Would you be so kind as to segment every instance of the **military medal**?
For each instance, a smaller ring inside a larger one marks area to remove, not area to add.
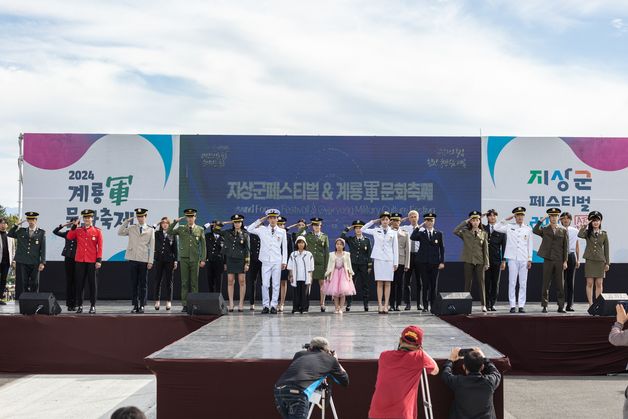
[[[38,239],[37,241],[36,239],[35,244],[37,244],[38,246],[39,242]]]
[[[435,242],[433,243],[438,244],[438,240],[437,239],[433,241]]]

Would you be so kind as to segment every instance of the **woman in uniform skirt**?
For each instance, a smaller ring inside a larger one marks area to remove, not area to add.
[[[589,213],[587,223],[581,227],[577,236],[586,240],[586,245],[583,257],[586,261],[585,265],[586,293],[589,306],[593,305],[593,284],[595,283],[596,293],[595,291],[596,299],[603,291],[603,279],[610,266],[609,251],[609,241],[607,232],[601,229],[601,224],[603,217],[601,213],[597,211],[593,211]]]
[[[481,223],[481,213],[478,211],[472,211],[469,215],[468,219],[463,221],[454,229],[453,233],[463,240],[463,246],[462,259],[464,263],[465,292],[471,292],[474,275],[479,283],[482,312],[486,312],[485,274],[484,273],[490,267],[488,245],[488,235],[483,229]]]
[[[174,273],[177,267],[178,246],[176,236],[168,235],[167,231],[171,223],[168,217],[162,217],[159,224],[154,226],[155,230],[155,242],[154,259],[152,271],[155,279],[155,310],[160,310],[160,305],[162,282],[166,285],[166,310],[171,310],[173,295]]]
[[[398,241],[397,232],[393,230],[389,224],[391,214],[387,211],[380,213],[380,218],[368,222],[362,229],[362,233],[372,235],[374,239],[371,256],[373,260],[374,276],[377,285],[378,313],[383,314],[388,314],[391,285],[394,278],[394,272],[397,268],[398,262]],[[380,222],[380,227],[371,228],[376,222]]]
[[[234,288],[236,274],[238,278],[239,288],[239,300],[238,313],[243,311],[246,289],[246,273],[249,268],[250,259],[249,240],[249,234],[243,227],[244,216],[239,214],[231,215],[231,221],[225,223],[229,223],[233,224],[233,228],[229,230],[223,230],[221,234],[224,240],[224,244],[223,251],[225,258],[228,282],[228,312],[234,312]]]

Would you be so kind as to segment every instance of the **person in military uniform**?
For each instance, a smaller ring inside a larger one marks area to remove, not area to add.
[[[510,313],[514,313],[518,310],[519,313],[525,313],[526,293],[528,272],[532,265],[533,245],[532,230],[529,225],[524,223],[526,210],[525,207],[520,206],[513,209],[511,215],[493,226],[495,231],[506,234],[506,249],[504,255],[508,262],[509,280],[509,295]],[[519,283],[519,287],[518,296],[516,293],[517,278]],[[514,217],[515,223],[509,223]]]
[[[154,234],[154,228],[146,223],[146,219],[148,210],[143,208],[136,208],[134,211],[137,224],[130,225],[133,217],[126,219],[120,226],[118,230],[118,235],[128,237],[128,244],[125,254],[125,258],[130,266],[132,293],[132,313],[140,314],[145,312],[145,308],[147,297],[147,293],[148,271],[152,269],[154,258],[155,241]]]
[[[360,283],[361,294],[365,311],[369,311],[369,305],[370,272],[372,268],[372,261],[370,257],[372,249],[372,244],[368,237],[362,234],[362,228],[366,223],[361,220],[354,220],[351,226],[345,228],[341,234],[341,236],[348,244],[351,257],[351,262],[354,273],[354,280]],[[350,311],[353,296],[347,296],[347,304],[346,311]],[[346,236],[350,230],[354,230],[354,236]]]
[[[6,305],[5,298],[6,286],[9,269],[11,266],[15,252],[15,240],[7,236],[7,232],[8,224],[6,218],[0,218],[0,305]]]
[[[64,256],[64,266],[66,281],[66,303],[67,311],[76,311],[76,296],[75,273],[76,240],[70,240],[66,238],[69,230],[63,231],[62,230],[67,227],[74,228],[75,230],[76,227],[73,222],[77,219],[73,219],[73,220],[62,225],[61,224],[53,230],[53,234],[64,239],[64,247],[62,251],[62,256]]]
[[[166,310],[170,311],[173,297],[174,272],[177,268],[178,248],[176,237],[168,234],[167,231],[170,225],[170,221],[168,217],[162,217],[158,226],[154,226],[155,230],[155,247],[153,267],[155,282],[155,310],[160,310],[161,288],[162,280],[166,285]]]
[[[391,292],[391,305],[390,310],[396,311],[400,311],[400,307],[404,292],[404,275],[407,270],[409,265],[411,262],[410,258],[411,246],[410,235],[404,230],[400,229],[400,224],[403,216],[399,213],[393,212],[391,215],[390,224],[393,230],[397,232],[398,238],[399,255],[398,260],[398,267],[394,274]]]
[[[182,285],[181,290],[181,296],[183,307],[183,312],[188,312],[187,301],[187,294],[190,292],[198,292],[198,280],[199,268],[205,267],[206,247],[204,228],[195,224],[197,212],[197,209],[185,209],[184,214],[188,225],[177,225],[184,217],[176,218],[167,230],[168,235],[175,236],[179,236],[179,259]]]
[[[229,301],[228,310],[234,312],[234,293],[235,279],[237,275],[239,286],[239,301],[238,312],[243,312],[246,289],[246,273],[249,269],[250,263],[249,238],[249,234],[243,227],[244,216],[240,214],[235,214],[230,217],[230,220],[222,224],[233,224],[233,228],[228,230],[223,229],[220,234],[224,240],[223,251],[226,266],[228,282],[228,297]]]
[[[495,304],[499,295],[499,286],[501,273],[506,267],[506,262],[504,257],[506,246],[506,234],[496,231],[494,227],[497,221],[498,211],[491,209],[484,214],[487,219],[487,223],[484,228],[488,236],[489,260],[490,263],[489,268],[485,273],[485,281],[487,309],[490,311],[496,311]]]
[[[254,311],[255,309],[255,299],[257,288],[261,274],[262,263],[259,258],[261,244],[259,236],[249,234],[250,249],[250,262],[249,269],[247,273],[247,294],[249,298],[250,307],[249,310]]]
[[[405,265],[404,292],[404,298],[406,305],[404,309],[406,311],[411,310],[412,292],[412,278],[414,277],[416,292],[417,310],[422,310],[421,299],[422,281],[417,257],[420,244],[419,241],[410,240],[410,261]],[[415,229],[419,227],[418,223],[419,215],[418,211],[414,210],[408,211],[408,216],[400,221],[404,222],[406,218],[410,223],[411,224],[401,226],[400,229],[407,232],[410,237]]]
[[[37,227],[38,212],[25,212],[26,220],[21,220],[8,231],[7,236],[16,239],[16,252],[14,257],[16,276],[16,299],[21,292],[39,292],[39,273],[44,270],[46,262],[46,242],[45,231]],[[24,222],[28,222],[28,227],[20,227]]]
[[[593,304],[593,286],[595,282],[595,293],[596,299],[603,291],[603,280],[610,267],[610,259],[609,240],[607,232],[603,230],[601,225],[603,217],[599,211],[593,211],[588,214],[588,220],[586,224],[581,227],[577,236],[586,240],[586,245],[583,257],[585,260],[586,293],[589,306]]]
[[[569,241],[569,251],[567,264],[567,268],[564,275],[565,279],[564,281],[566,310],[568,312],[573,312],[575,277],[576,272],[580,266],[580,244],[578,238],[578,234],[579,230],[571,225],[572,221],[572,215],[568,212],[563,212],[560,216],[560,221],[563,227],[567,229]]]
[[[75,268],[75,279],[77,290],[77,295],[76,299],[77,307],[76,313],[79,314],[83,312],[83,295],[86,281],[88,282],[90,290],[90,314],[96,314],[97,286],[97,272],[101,267],[103,248],[103,238],[101,230],[93,225],[93,221],[95,212],[90,209],[86,209],[80,212],[83,219],[83,226],[79,228],[79,221],[75,220],[74,225],[67,235],[67,239],[76,241]]]
[[[422,312],[428,312],[430,307],[434,304],[438,287],[439,271],[445,268],[444,259],[445,251],[442,232],[436,230],[434,226],[437,215],[432,212],[424,213],[424,222],[415,228],[411,236],[411,240],[419,241],[419,249],[417,254],[417,258],[419,266],[420,275],[423,281],[423,308]]]
[[[278,312],[283,312],[287,294],[288,290],[288,283],[290,279],[291,272],[287,269],[281,271],[280,294],[280,298],[278,308]],[[288,231],[292,226],[286,227],[287,218],[279,215],[277,225],[286,231],[287,246],[289,258],[294,249],[294,242],[292,238],[292,234],[289,234]]]
[[[565,301],[564,294],[564,271],[567,267],[569,244],[568,232],[558,221],[561,210],[557,208],[548,208],[547,212],[550,222],[548,226],[541,227],[546,218],[545,216],[538,220],[533,229],[533,233],[543,238],[537,254],[544,258],[543,269],[542,302],[542,313],[547,313],[547,308],[549,297],[549,292],[550,284],[553,282],[556,288],[558,304],[558,313],[565,313],[564,306]]]
[[[315,217],[310,219],[312,230],[308,232],[304,229],[308,227],[306,226],[302,231],[298,232],[305,237],[308,245],[308,249],[312,254],[314,258],[314,265],[315,267],[312,276],[313,280],[317,280],[319,285],[320,295],[320,308],[321,312],[325,312],[325,294],[322,290],[325,279],[325,272],[327,267],[329,256],[329,240],[327,235],[321,231],[323,218]],[[306,312],[309,308],[309,297],[306,306]]]
[[[489,267],[488,234],[482,229],[481,222],[481,213],[478,211],[473,211],[469,213],[469,218],[461,222],[453,231],[454,234],[463,240],[462,261],[464,262],[465,292],[472,292],[473,277],[475,276],[479,285],[480,291],[481,309],[483,313],[487,311],[486,305],[485,278],[485,272]]]
[[[224,240],[222,233],[223,223],[215,220],[205,225],[205,229],[209,230],[205,235],[207,253],[206,258],[206,271],[208,286],[208,292],[222,292],[222,278],[225,267],[225,259],[223,250],[224,244]]]

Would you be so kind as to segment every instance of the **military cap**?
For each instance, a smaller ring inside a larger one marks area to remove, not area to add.
[[[26,219],[37,219],[39,215],[39,213],[32,211],[28,211],[30,212],[25,212]]]
[[[549,215],[559,215],[561,214],[561,210],[558,208],[550,208],[545,212]]]
[[[519,206],[512,210],[512,213],[515,215],[520,215],[518,214],[525,215],[526,209],[525,207]]]
[[[89,209],[85,209],[81,211],[81,216],[86,217],[93,217],[95,212],[94,211],[94,210]]]
[[[474,211],[476,210],[469,212],[469,218],[472,219],[476,218],[480,219],[482,215],[479,211]]]
[[[494,209],[490,209],[485,213],[488,215],[493,215],[498,216],[498,212]]]
[[[591,220],[598,219],[601,221],[603,218],[602,214],[598,211],[593,211],[588,214],[588,220]]]
[[[213,220],[210,224],[211,225],[213,229],[219,230],[222,229],[223,225],[223,223],[217,220]]]
[[[393,212],[390,217],[391,220],[400,221],[402,217],[401,213]]]
[[[243,221],[245,217],[243,215],[239,214],[235,214],[230,217],[232,221],[236,222],[237,221]]]
[[[146,216],[148,212],[148,210],[143,208],[137,208],[135,209],[134,209],[136,216]]]
[[[198,211],[195,209],[191,209],[191,208],[189,209],[185,209],[184,211],[184,215],[187,216],[196,216]]]
[[[385,217],[389,218],[391,217],[391,213],[387,211],[382,211],[384,212],[380,213],[379,218],[383,218]]]
[[[281,225],[286,224],[287,220],[287,218],[283,216],[279,216],[277,222],[277,223]]]
[[[265,215],[271,217],[269,216],[274,216],[276,217],[280,215],[281,214],[279,210],[277,209],[271,208],[273,209],[268,209],[265,211]]]
[[[320,225],[322,223],[323,219],[319,217],[314,217],[310,219],[312,225]]]
[[[427,212],[429,213],[425,213],[423,217],[425,221],[426,220],[434,220],[437,216],[436,214],[432,212]]]
[[[303,219],[299,219],[298,222],[299,223],[307,224],[306,220],[302,218]]]
[[[359,220],[354,220],[352,223],[352,227],[361,227],[365,225],[366,223],[364,221],[357,219]]]

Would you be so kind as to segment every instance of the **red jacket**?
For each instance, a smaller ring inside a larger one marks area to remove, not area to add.
[[[69,240],[77,240],[75,262],[81,262],[94,263],[102,261],[102,253],[103,239],[101,230],[96,227],[92,226],[88,228],[84,227],[69,230],[66,238]]]

